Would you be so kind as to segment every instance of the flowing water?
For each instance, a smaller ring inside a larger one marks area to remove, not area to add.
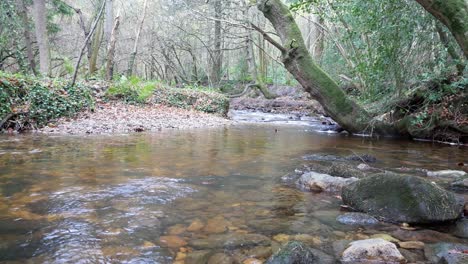
[[[365,230],[340,225],[334,219],[340,212],[340,200],[337,196],[304,192],[281,182],[280,177],[307,163],[302,156],[317,153],[344,155],[368,153],[379,159],[375,166],[386,168],[404,167],[432,169],[457,169],[457,162],[468,162],[468,150],[462,148],[426,143],[395,140],[376,140],[332,134],[316,133],[306,126],[256,125],[245,124],[219,129],[184,131],[171,131],[149,134],[102,136],[46,136],[40,135],[0,136],[0,262],[11,263],[101,263],[106,262],[145,263],[172,263],[178,250],[191,250],[185,244],[197,239],[207,239],[223,232],[225,240],[240,239],[235,235],[258,234],[281,241],[284,237],[301,235],[329,253],[332,242],[339,239],[359,237]],[[230,241],[215,241],[213,245],[205,246],[216,251],[233,253],[237,248],[228,246]]]

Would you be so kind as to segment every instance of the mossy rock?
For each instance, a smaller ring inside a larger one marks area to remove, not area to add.
[[[342,193],[343,202],[356,210],[361,211],[390,222],[421,223],[430,223],[447,221],[457,219],[461,215],[462,209],[462,203],[459,202],[454,194],[443,189],[434,183],[418,177],[401,175],[386,173],[365,178],[343,188]]]
[[[335,261],[332,257],[318,250],[311,248],[305,244],[297,241],[293,241],[288,243],[279,251],[275,254],[271,256],[265,264],[305,264],[324,263],[322,264],[334,263]]]

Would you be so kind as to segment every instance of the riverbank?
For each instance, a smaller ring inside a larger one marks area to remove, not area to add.
[[[106,103],[101,102],[97,104],[94,111],[86,111],[79,113],[75,118],[62,118],[38,130],[39,133],[54,134],[111,134],[160,131],[164,129],[187,129],[211,127],[219,127],[228,126],[234,122],[214,114],[209,114],[198,111],[165,106],[158,104],[136,105],[126,104],[122,102],[115,101]]]

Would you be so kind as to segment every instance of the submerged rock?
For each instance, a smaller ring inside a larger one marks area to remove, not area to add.
[[[232,233],[227,234],[217,235],[212,235],[207,238],[191,240],[189,243],[190,246],[197,249],[207,249],[224,248],[222,249],[231,248],[247,247],[258,246],[268,246],[271,244],[271,240],[267,237],[259,234],[248,234]]]
[[[343,252],[341,261],[346,264],[363,263],[404,263],[405,259],[393,243],[387,241],[379,238],[374,239],[370,239],[362,240],[355,241],[350,243],[348,248]]]
[[[335,262],[332,257],[318,250],[309,247],[305,244],[301,242],[293,241],[288,243],[283,247],[277,253],[272,256],[267,260],[266,264],[310,264],[319,263],[330,264]]]
[[[314,161],[354,161],[368,163],[373,163],[377,162],[377,159],[373,156],[368,154],[358,155],[354,154],[349,156],[344,157],[331,154],[311,154],[309,155],[303,156],[304,161],[305,160]]]
[[[352,183],[358,181],[358,179],[353,177],[351,178],[347,178],[335,177],[325,174],[318,173],[314,172],[309,172],[302,175],[297,182],[300,187],[307,190],[321,192],[323,191],[328,192],[340,192],[343,187]]]
[[[395,222],[416,223],[429,223],[445,221],[457,219],[461,214],[462,210],[462,206],[454,194],[443,189],[434,183],[418,177],[392,174],[381,174],[365,178],[343,188],[342,197],[344,203],[359,211],[367,213],[374,216],[381,217],[387,221]]]
[[[379,223],[379,221],[375,218],[367,214],[361,213],[353,212],[351,213],[346,213],[342,215],[339,215],[336,219],[338,222],[347,225],[375,225]]]
[[[426,245],[424,251],[425,256],[429,263],[440,263],[457,264],[461,264],[468,263],[468,254],[464,253],[468,250],[468,245],[461,244],[449,243],[442,242],[440,243]]]
[[[206,264],[211,256],[212,256],[213,252],[209,250],[198,250],[200,251],[195,251],[188,253],[185,259],[185,263],[190,264]]]
[[[377,158],[371,155],[367,154],[359,155],[354,154],[352,155],[348,156],[344,159],[351,161],[356,161],[368,163],[373,163],[377,162]]]
[[[453,189],[462,190],[468,190],[468,178],[464,178],[466,179],[458,180],[457,180],[450,184]]]
[[[223,253],[216,253],[210,257],[207,263],[208,264],[235,264],[235,260],[230,256]]]
[[[325,173],[333,176],[345,178],[351,178],[353,177],[358,178],[362,178],[366,176],[366,174],[362,171],[358,169],[357,169],[353,166],[349,165],[345,163],[332,163],[328,168]]]
[[[468,238],[468,219],[464,218],[465,219],[461,219],[456,222],[453,229],[453,234],[458,237],[464,238]]]

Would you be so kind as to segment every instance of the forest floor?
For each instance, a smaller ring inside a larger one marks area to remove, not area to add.
[[[79,113],[75,118],[63,118],[40,129],[37,132],[51,134],[113,134],[152,131],[160,131],[164,129],[185,129],[215,127],[223,127],[231,124],[231,121],[218,115],[204,113],[197,111],[152,104],[144,105],[132,105],[121,102],[101,102],[96,104],[95,111],[87,111]]]
[[[39,133],[54,134],[107,134],[160,131],[164,129],[186,129],[220,127],[232,125],[236,122],[228,119],[216,114],[209,114],[194,110],[189,110],[157,104],[132,105],[120,101],[98,102],[94,111],[86,111],[79,113],[75,118],[61,118],[38,130]],[[312,100],[299,100],[289,97],[280,97],[274,100],[270,100],[259,98],[238,98],[231,100],[231,104],[230,109],[237,110],[244,110],[256,112],[290,114],[305,116],[312,114],[322,114],[323,111],[319,104]]]

